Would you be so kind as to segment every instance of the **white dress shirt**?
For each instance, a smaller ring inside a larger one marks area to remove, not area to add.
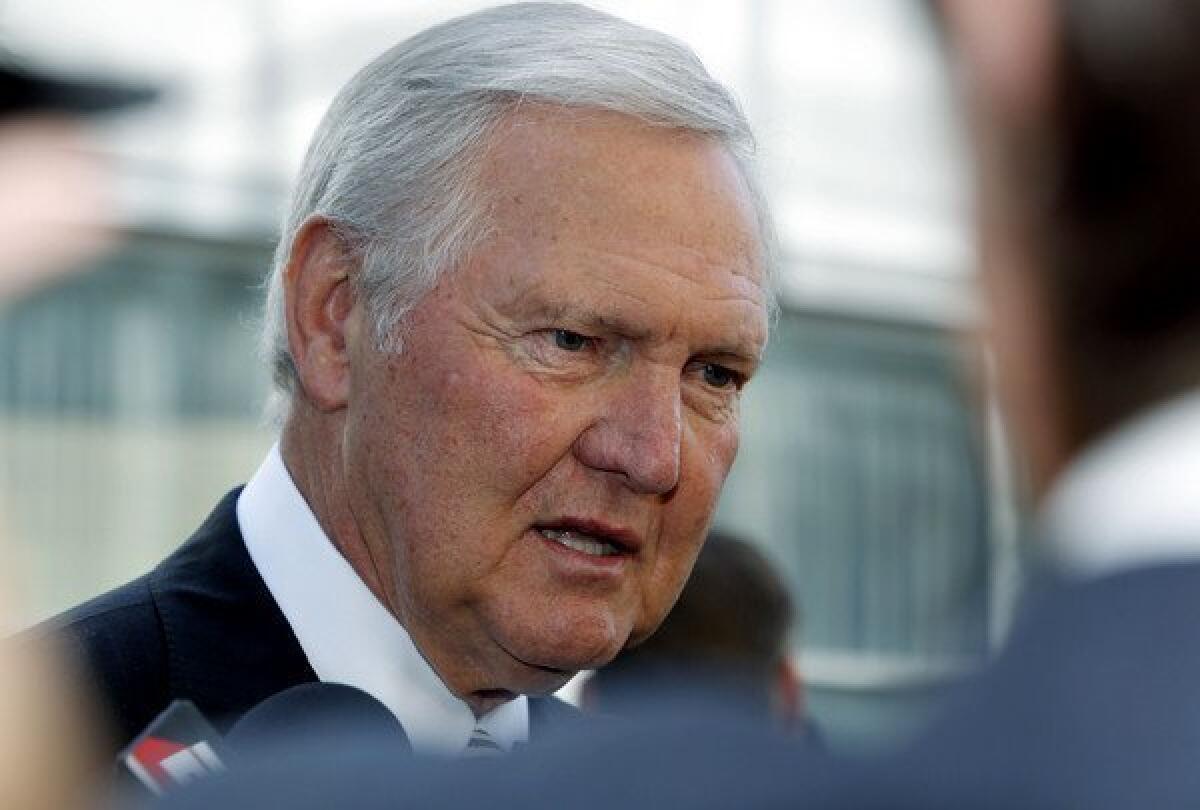
[[[1192,392],[1148,411],[1090,446],[1059,478],[1044,502],[1041,518],[1043,536],[1048,540],[1051,557],[1069,573],[1085,577],[1100,576],[1135,567],[1172,562],[1200,562],[1200,392]]]
[[[463,751],[475,727],[482,727],[503,749],[528,739],[528,701],[522,695],[476,720],[468,705],[453,695],[425,660],[400,622],[380,603],[325,534],[283,463],[279,448],[276,444],[238,499],[237,516],[249,555],[296,637],[320,681],[349,684],[371,694],[391,710],[401,722],[416,752],[455,755]]]

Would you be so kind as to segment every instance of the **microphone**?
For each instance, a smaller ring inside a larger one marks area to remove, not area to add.
[[[256,706],[237,721],[226,737],[226,742],[233,755],[270,753],[272,749],[327,748],[332,740],[352,739],[371,742],[411,752],[411,746],[402,725],[383,703],[362,690],[340,683],[315,682],[295,686],[276,694]]]
[[[223,739],[190,700],[174,700],[117,758],[117,787],[128,794],[149,792],[160,797],[199,778],[245,764],[250,767],[274,760],[285,760],[308,753],[338,754],[347,742],[350,748],[392,751],[398,756],[411,753],[411,746],[400,722],[381,702],[362,690],[344,684],[315,682],[289,688],[265,700],[242,716]]]
[[[127,788],[143,788],[158,796],[207,774],[224,770],[224,751],[220,736],[190,700],[176,700],[118,755],[117,780]]]

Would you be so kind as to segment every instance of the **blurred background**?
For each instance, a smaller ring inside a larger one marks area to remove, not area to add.
[[[976,326],[963,146],[953,125],[949,81],[917,0],[598,0],[590,4],[675,35],[694,47],[714,74],[737,91],[760,138],[762,167],[784,245],[784,309],[764,371],[745,397],[742,451],[721,504],[717,522],[759,542],[793,587],[805,615],[794,642],[813,712],[832,740],[863,745],[904,734],[952,680],[983,660],[1003,637],[1022,575],[1020,527],[1000,430],[985,393],[964,382],[963,367],[980,365],[960,339]],[[362,0],[107,0],[0,0],[0,47],[38,66],[154,84],[163,91],[157,103],[93,127],[91,147],[117,171],[116,201],[103,214],[124,239],[85,272],[43,286],[0,309],[0,521],[18,553],[26,624],[143,572],[190,533],[224,491],[252,474],[273,437],[260,416],[269,380],[254,348],[261,288],[289,184],[312,129],[340,83],[380,51],[424,26],[490,4],[464,1]]]

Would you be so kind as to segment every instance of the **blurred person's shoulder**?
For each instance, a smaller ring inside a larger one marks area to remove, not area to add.
[[[1195,595],[1200,586],[1200,563],[1180,561],[1125,570],[1084,580],[1046,578],[1039,585],[998,659],[960,689],[911,747],[863,767],[855,779],[841,779],[836,801],[821,806],[911,808],[1152,807],[1193,807],[1200,792],[1200,770],[1194,766],[1200,746],[1200,694],[1193,686],[1200,678],[1200,643],[1194,624]]]

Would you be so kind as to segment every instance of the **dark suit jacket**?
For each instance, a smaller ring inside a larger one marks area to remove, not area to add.
[[[245,547],[235,514],[240,487],[226,495],[192,537],[148,574],[73,609],[49,623],[61,632],[83,667],[85,677],[110,717],[117,749],[139,734],[173,699],[189,699],[223,732],[249,709],[279,691],[317,679],[294,634],[259,575]],[[578,713],[555,698],[532,698],[530,702],[531,736]]]
[[[1088,808],[1200,808],[1200,564],[1177,564],[1125,572],[1085,584],[1056,584],[1033,602],[1001,659],[960,694],[925,735],[905,751],[855,761],[811,751],[723,710],[721,704],[648,707],[644,725],[636,734],[589,724],[587,734],[551,747],[534,747],[501,763],[470,768],[414,762],[395,766],[362,746],[338,745],[338,758],[323,756],[215,779],[162,804],[166,808],[257,807],[270,800],[292,808],[460,808],[464,807],[579,808],[843,808],[847,810]]]

